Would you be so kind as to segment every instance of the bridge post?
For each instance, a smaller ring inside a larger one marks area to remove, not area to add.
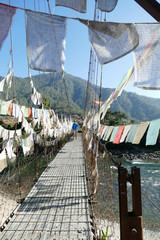
[[[142,228],[143,230],[142,219],[142,213],[141,194],[140,173],[140,169],[135,167],[131,167],[131,175],[128,175],[127,169],[123,167],[119,167],[118,170],[119,191],[119,201],[120,221],[120,239],[123,240],[129,240],[127,239],[134,240],[143,240],[143,233]],[[133,209],[132,212],[128,212],[128,207],[127,188],[127,181],[129,181],[132,185],[132,205]]]

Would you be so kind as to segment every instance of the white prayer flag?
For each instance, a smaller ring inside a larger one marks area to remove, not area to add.
[[[12,22],[12,18],[13,16],[16,12],[16,8],[14,7],[3,4],[0,3],[0,50],[1,48],[3,43],[7,36]]]
[[[34,105],[38,105],[36,104],[41,105],[42,103],[42,95],[38,92],[37,91],[35,87],[34,86],[32,79],[30,77],[30,84],[32,91],[31,99],[34,104]]]
[[[98,0],[98,7],[101,11],[110,12],[116,7],[118,0]]]
[[[43,71],[51,72],[56,71],[64,71],[64,64],[65,58],[64,54],[65,48],[66,22],[66,18],[65,17],[49,15],[42,13],[33,12],[29,10],[26,10],[27,20],[26,32],[27,50],[28,61],[31,68],[36,70]]]
[[[159,64],[160,42],[160,24],[158,23],[144,23],[140,24],[135,24],[137,32],[138,32],[139,36],[139,43],[138,47],[134,50],[133,54],[134,54],[135,77],[135,86],[140,88],[147,89],[160,89],[160,69]]]
[[[11,73],[10,71],[6,77],[5,77],[7,85],[7,88],[11,88],[12,80],[12,76],[14,71],[12,69]]]
[[[86,13],[86,0],[55,0],[55,5],[58,6],[62,6],[66,7],[71,8],[82,13]]]
[[[89,40],[90,38],[91,45],[98,59],[101,64],[105,64],[113,61],[124,56],[132,51],[138,46],[139,42],[139,37],[134,24],[130,23],[121,23],[107,22],[91,21],[79,19],[80,21],[81,22],[88,26],[89,36]]]
[[[5,82],[5,77],[0,83],[0,92],[3,92],[3,90]]]
[[[7,166],[7,162],[5,148],[0,154],[0,172],[2,172]]]

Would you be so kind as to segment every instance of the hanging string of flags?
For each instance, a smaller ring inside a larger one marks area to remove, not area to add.
[[[154,145],[158,142],[157,141],[159,135],[160,127],[160,119],[156,119],[156,120],[144,122],[142,122],[138,124],[134,124],[118,126],[110,126],[100,125],[100,129],[98,130],[98,134],[99,138],[103,140],[103,141],[110,142],[115,144],[119,144],[125,142],[125,143],[140,144],[140,142],[144,135],[146,134],[146,138],[145,143],[146,141],[146,146],[150,145]]]
[[[158,54],[160,46],[160,23],[124,23],[102,22],[71,18],[71,19],[80,21],[80,22],[88,27],[89,40],[94,51],[101,65],[111,62],[131,52],[134,54],[134,64],[124,76],[119,84],[109,97],[108,99],[103,102],[94,101],[95,105],[103,104],[100,109],[98,118],[103,119],[112,102],[120,96],[123,90],[131,81],[134,76],[135,82],[135,86],[147,89],[160,89],[160,72],[158,64],[159,60]],[[24,9],[27,18],[26,31],[27,54],[29,67],[36,70],[43,71],[64,71],[65,54],[65,41],[67,22],[67,17],[58,16],[49,14],[42,13]],[[134,139],[134,132],[140,128],[137,124],[123,129],[121,127],[118,131],[111,126],[106,134],[105,139],[109,139],[109,132],[112,133],[113,142],[118,143],[124,139],[128,142],[136,142],[140,140]],[[0,38],[0,49],[8,33],[9,29],[11,25],[13,16],[15,15],[17,8],[2,4],[0,4],[0,13],[2,13],[1,17],[6,18],[6,24],[0,24],[0,32],[4,32]],[[56,5],[66,6],[74,9],[78,11],[86,11],[86,1],[60,1],[56,0]],[[30,83],[32,91],[31,98],[34,104],[41,104],[42,100],[41,94],[37,92],[30,76]],[[26,108],[22,105],[21,111],[25,117],[29,117],[38,116],[38,109],[34,108]],[[0,82],[0,91],[3,91],[4,84],[6,81],[8,89],[11,86],[13,70]],[[7,111],[10,115],[12,110],[17,115],[19,111],[18,107],[11,102],[7,109]],[[1,111],[2,115],[6,110],[1,103]],[[101,5],[103,1],[98,1],[99,8]],[[118,1],[114,1],[115,6]],[[23,118],[21,113],[19,118]],[[24,119],[23,124],[27,124]],[[41,28],[39,28],[39,24],[41,24]]]
[[[90,41],[93,49],[100,63],[105,64],[115,60],[131,52],[135,55],[134,61],[135,75],[135,86],[150,89],[160,89],[160,84],[159,80],[160,72],[158,65],[158,54],[160,46],[160,23],[123,23],[103,22],[86,20],[82,19],[71,18],[69,19],[78,20],[88,27]],[[27,53],[29,65],[32,69],[43,71],[57,71],[61,70],[64,71],[64,64],[65,58],[64,53],[65,49],[66,23],[68,17],[64,17],[27,10],[25,11],[27,18],[26,36],[27,40]],[[0,32],[6,33],[0,39],[0,45],[1,47],[8,33],[12,21],[12,17],[16,14],[16,8],[4,4],[0,4],[0,12],[2,12],[1,17],[5,18],[7,24],[0,24]],[[10,14],[6,14],[3,8],[7,9]],[[65,1],[68,5],[73,1]],[[41,28],[37,27],[41,22]]]
[[[47,139],[58,139],[71,132],[72,126],[72,120],[66,118],[59,120],[58,116],[55,114],[53,109],[46,110],[44,109],[38,109],[29,107],[21,106],[10,101],[0,101],[0,114],[2,115],[16,117],[18,123],[21,123],[21,129],[11,130],[6,129],[0,125],[0,134],[2,150],[0,154],[0,172],[7,167],[7,163],[7,159],[10,159],[8,161],[15,161],[16,157],[16,150],[15,146],[17,147],[21,146],[23,150],[24,156],[31,154],[34,150],[34,146],[35,142],[40,145],[44,146],[44,138],[47,142]],[[40,129],[37,134],[34,130],[36,124]],[[26,118],[32,118],[32,122],[30,124]],[[25,136],[24,134],[25,131]],[[6,154],[7,151],[7,156]]]

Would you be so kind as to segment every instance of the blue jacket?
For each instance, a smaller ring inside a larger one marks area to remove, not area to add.
[[[73,123],[72,128],[74,130],[78,130],[79,128],[78,123]]]

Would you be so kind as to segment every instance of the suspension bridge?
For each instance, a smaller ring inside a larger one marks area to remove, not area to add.
[[[10,28],[10,55],[8,76],[1,81],[1,89],[4,85],[5,79],[7,79],[7,92],[10,87],[10,79],[13,78],[13,96],[14,102],[1,102],[1,114],[6,115],[13,116],[18,119],[26,133],[25,137],[21,130],[17,128],[17,123],[14,132],[5,129],[1,129],[1,134],[3,139],[1,157],[2,162],[1,167],[1,192],[4,203],[2,200],[0,207],[4,206],[1,222],[1,229],[0,238],[4,240],[8,239],[28,239],[95,239],[91,230],[96,230],[91,226],[94,224],[91,220],[92,205],[88,202],[94,203],[93,199],[89,197],[87,186],[86,165],[84,158],[81,136],[79,135],[77,140],[70,139],[54,158],[52,152],[54,145],[46,146],[48,138],[52,141],[60,141],[65,134],[70,132],[72,122],[67,120],[60,122],[52,109],[49,110],[22,106],[20,107],[16,100],[13,57],[12,34],[10,24],[6,29],[6,37]],[[142,220],[140,172],[137,168],[133,167],[130,175],[126,169],[118,165],[119,181],[120,225],[121,239],[143,239],[142,224]],[[62,80],[64,87],[69,112],[71,113],[69,98],[67,87],[64,76],[64,58],[63,58],[65,47],[66,18],[62,16],[51,17],[54,19],[50,24],[48,38],[51,37],[47,49],[51,46],[50,42],[54,43],[50,51],[44,54],[43,65],[37,65],[37,62],[32,62],[32,54],[28,53],[28,71],[31,93],[31,99],[34,105],[43,105],[42,96],[36,89],[31,78],[30,69],[42,71],[57,71],[62,70]],[[112,169],[109,160],[116,163],[109,153],[106,163],[103,156],[103,162],[97,161],[99,154],[98,150],[100,141],[91,127],[93,123],[94,112],[91,117],[88,115],[90,124],[86,130],[84,149],[89,160],[90,168],[91,191],[92,195],[96,195],[99,180],[99,187],[108,184],[105,198],[102,192],[98,200],[103,199],[103,206],[97,202],[102,211],[107,201],[108,219],[114,217],[113,201],[114,195]],[[102,50],[95,57],[94,51],[91,47],[85,107],[85,117],[94,106],[99,105],[99,112],[102,99],[102,84],[103,72],[102,65],[110,62],[134,50],[139,42],[136,38],[133,45],[119,56],[119,46],[118,53],[106,62],[106,55],[102,61],[101,56]],[[27,49],[31,49],[42,37],[41,41],[46,43],[46,35],[44,32],[48,24],[44,27],[39,28],[40,21],[49,18],[52,16],[49,0],[47,0],[48,5],[49,15],[40,11],[40,1],[38,0],[39,12],[37,14],[36,1],[34,1],[34,11],[27,10],[25,0],[24,1],[24,8],[11,6],[9,0],[9,5],[1,4],[1,16],[4,20],[7,14],[2,15],[8,9],[10,16],[10,23],[17,10],[24,10],[27,22],[25,22],[27,41]],[[122,81],[106,103],[103,114],[104,115],[112,102],[129,82],[128,75],[125,82]],[[99,1],[95,1],[94,21],[106,22],[106,12],[98,4]],[[19,196],[23,202],[17,206],[10,200],[5,210],[5,196],[11,189],[10,196]],[[128,213],[127,196],[127,181],[132,185],[132,192],[133,210]],[[149,12],[155,19],[159,21],[159,15],[158,6],[152,4],[154,1],[149,5],[154,5]],[[35,142],[35,134],[33,130],[40,121],[42,123],[40,131]],[[79,19],[81,23],[86,24],[92,35],[92,22],[88,20]],[[147,46],[142,54],[146,53],[154,38],[155,34],[143,45]],[[51,67],[49,54],[53,53],[57,58]],[[44,156],[39,156],[36,147],[36,143],[38,146],[38,150],[44,147]],[[29,26],[34,24],[33,32],[37,34],[38,38],[32,36],[32,32]],[[118,1],[114,1],[114,4],[109,11],[113,11]],[[97,98],[98,79],[99,77],[99,101]],[[85,12],[86,6],[81,9],[77,8],[76,11]],[[59,21],[60,25],[57,29],[53,23]],[[47,151],[50,151],[50,160],[48,165]],[[9,213],[5,221],[4,213],[6,209]],[[61,32],[60,40],[55,36],[58,29],[58,34]],[[10,202],[12,207],[16,207],[10,215]],[[25,118],[32,118],[32,126]],[[96,91],[91,87],[96,81]],[[115,42],[108,48],[115,49]],[[23,150],[23,154],[19,156],[19,150]],[[100,41],[99,45],[104,51],[104,48]],[[36,17],[37,21],[33,22],[32,17]],[[134,32],[132,27],[131,35],[135,36]],[[157,46],[160,37],[153,46]],[[98,174],[100,164],[102,172]],[[117,39],[117,31],[113,38]],[[156,8],[158,12],[158,18],[155,12]],[[108,32],[105,40],[108,42]],[[96,118],[98,130],[99,125],[100,125]],[[146,56],[152,55],[149,51]],[[58,45],[63,42],[63,47]],[[101,72],[98,72],[101,64]],[[77,21],[78,19],[67,18]],[[22,138],[19,142],[18,136]],[[10,160],[7,163],[7,156]],[[146,5],[147,0],[142,5]],[[148,11],[148,7],[143,9]],[[96,99],[93,104],[92,99]],[[14,191],[18,189],[18,194]],[[101,34],[99,31],[98,39]],[[98,41],[95,37],[94,42]],[[12,70],[9,68],[12,64]],[[38,50],[40,46],[36,46]],[[112,218],[112,226],[114,221]],[[39,32],[35,30],[42,30]],[[157,209],[159,208],[154,204]]]
[[[70,140],[60,151],[52,162],[48,166],[42,174],[36,184],[35,184],[23,203],[19,206],[14,215],[14,216],[6,226],[0,237],[2,239],[15,239],[13,240],[24,239],[91,239],[91,230],[87,187],[85,171],[85,164],[81,136],[79,135],[77,140],[70,139]]]

